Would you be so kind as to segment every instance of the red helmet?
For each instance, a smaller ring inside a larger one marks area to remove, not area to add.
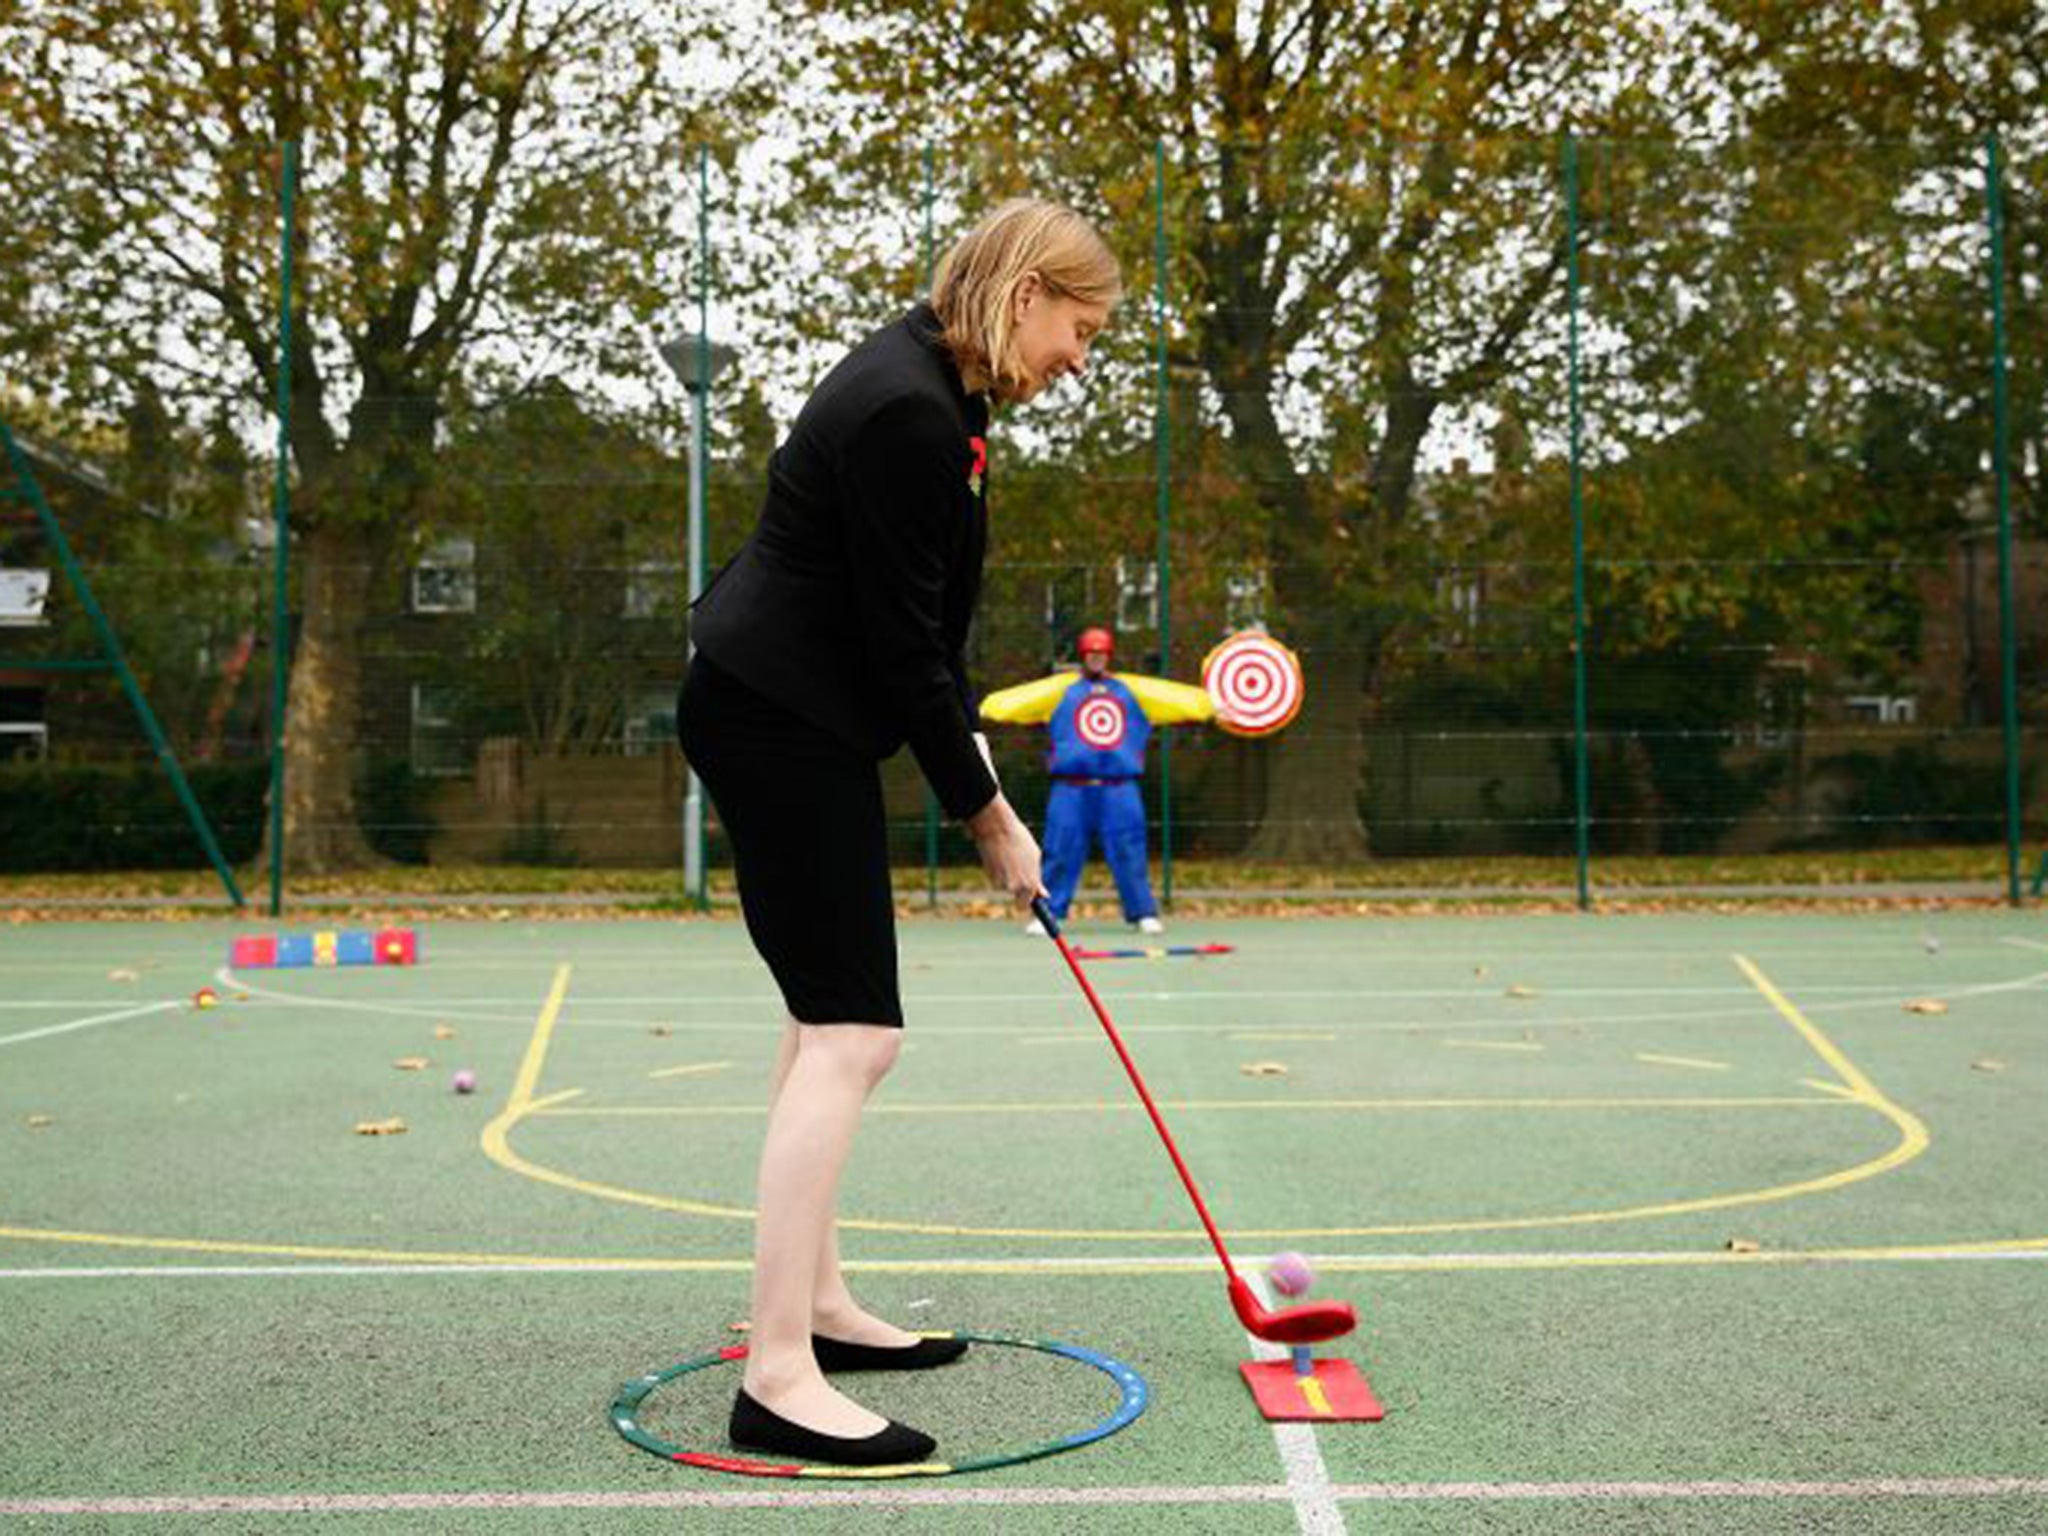
[[[1084,657],[1093,651],[1114,655],[1114,637],[1108,629],[1097,626],[1083,629],[1076,642],[1076,657]]]

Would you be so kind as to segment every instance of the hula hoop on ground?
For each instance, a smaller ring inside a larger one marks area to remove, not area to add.
[[[1049,1442],[954,1462],[932,1462],[870,1467],[767,1462],[739,1455],[692,1451],[673,1445],[648,1432],[638,1420],[639,1408],[654,1391],[676,1378],[705,1368],[744,1360],[748,1352],[745,1345],[730,1346],[632,1380],[620,1388],[609,1410],[613,1425],[628,1442],[659,1457],[707,1470],[751,1476],[868,1479],[951,1475],[1012,1465],[1077,1448],[1120,1431],[1141,1415],[1149,1402],[1149,1389],[1143,1378],[1122,1362],[1075,1344],[959,1331],[924,1333],[923,1337],[960,1339],[971,1343],[1028,1349],[1065,1357],[1104,1372],[1117,1382],[1121,1397],[1114,1411],[1095,1425]]]

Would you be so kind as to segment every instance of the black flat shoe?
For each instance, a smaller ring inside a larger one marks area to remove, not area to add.
[[[877,1466],[919,1463],[929,1460],[937,1444],[932,1437],[893,1420],[871,1436],[854,1438],[833,1436],[797,1425],[759,1404],[742,1387],[736,1395],[727,1433],[733,1447],[789,1457],[800,1463],[824,1462],[844,1465]]]
[[[922,1338],[907,1346],[878,1346],[838,1341],[813,1333],[812,1339],[813,1352],[820,1369],[825,1372],[889,1370],[925,1370],[948,1364],[960,1358],[968,1348],[967,1341],[956,1338]]]

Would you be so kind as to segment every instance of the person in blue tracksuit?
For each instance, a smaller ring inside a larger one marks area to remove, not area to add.
[[[1132,691],[1110,672],[1115,642],[1107,628],[1084,629],[1076,644],[1083,671],[1063,696],[1050,718],[1048,764],[1052,778],[1042,845],[1044,881],[1055,917],[1065,919],[1092,844],[1099,844],[1112,873],[1126,922],[1149,934],[1164,931],[1148,876],[1146,815],[1140,786],[1152,724]]]

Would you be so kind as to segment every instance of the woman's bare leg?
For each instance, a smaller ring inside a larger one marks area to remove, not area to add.
[[[842,1272],[837,1231],[835,1199],[832,1218],[827,1224],[814,1283],[812,1322],[813,1331],[843,1342],[900,1348],[915,1343],[917,1336],[867,1313],[852,1296]],[[803,1026],[792,1020],[787,1023],[771,1076],[769,1102],[771,1115],[797,1052]]]
[[[831,1388],[817,1366],[810,1344],[816,1288],[828,1254],[837,1255],[830,1237],[838,1185],[868,1093],[889,1069],[900,1046],[901,1030],[862,1023],[799,1026],[787,1064],[778,1058],[779,1082],[772,1105],[760,1163],[751,1328],[744,1386],[749,1395],[769,1409],[807,1428],[835,1436],[858,1437],[878,1432],[888,1422]]]
[[[816,1332],[842,1342],[888,1347],[905,1347],[916,1344],[919,1336],[869,1314],[853,1297],[841,1272],[835,1204],[834,1219],[828,1223],[813,1294],[813,1325]]]

